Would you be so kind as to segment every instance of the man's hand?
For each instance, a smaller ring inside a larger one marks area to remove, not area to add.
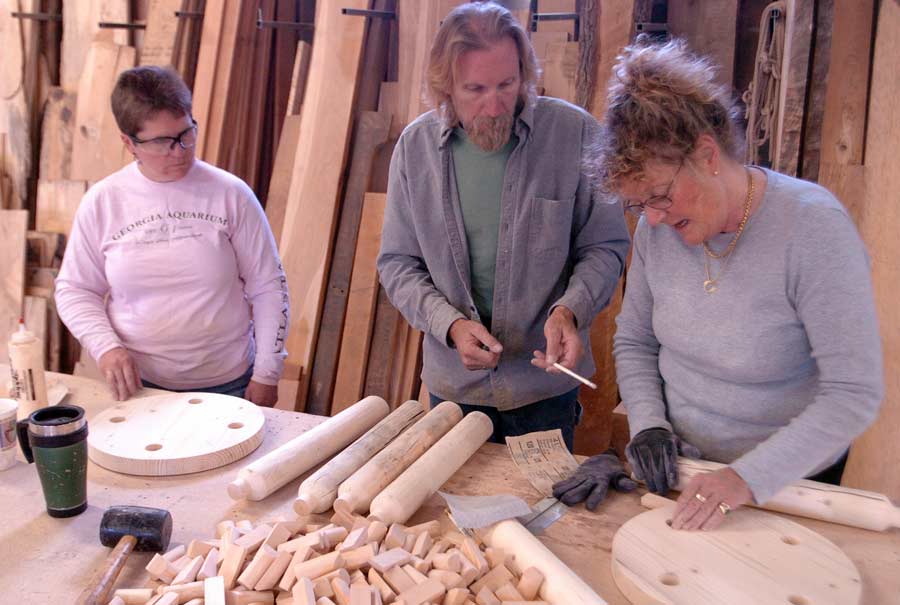
[[[689,483],[678,499],[675,514],[672,520],[672,527],[676,529],[697,530],[695,529],[712,530],[719,526],[731,511],[753,500],[753,495],[745,481],[729,466],[716,471],[695,476]]]
[[[244,398],[258,406],[270,408],[276,404],[278,399],[278,389],[277,385],[267,385],[251,380],[246,388]]]
[[[118,401],[123,401],[131,397],[141,388],[140,375],[138,367],[126,349],[121,346],[108,351],[102,355],[98,361],[98,366],[106,381],[114,398]]]
[[[626,447],[626,457],[631,465],[634,476],[640,481],[644,481],[651,492],[664,495],[678,484],[677,456],[681,453],[692,458],[699,458],[700,454],[694,446],[682,441],[668,429],[658,427],[643,430],[637,434]]]
[[[621,462],[612,448],[605,453],[590,457],[583,462],[569,478],[558,482],[553,485],[553,495],[565,504],[570,506],[585,500],[587,510],[594,511],[605,498],[610,485],[617,491],[627,492],[631,491],[637,487],[637,483],[628,477]]]
[[[458,319],[450,326],[449,335],[457,350],[463,365],[469,370],[484,370],[496,367],[503,349],[501,343],[493,337],[484,325],[475,321],[464,319]]]
[[[573,370],[584,354],[584,348],[576,327],[574,315],[568,308],[561,305],[554,308],[544,325],[544,333],[547,344],[546,353],[535,349],[533,353],[532,365],[544,369],[548,372],[557,374],[561,371],[553,367],[553,363],[558,363]]]

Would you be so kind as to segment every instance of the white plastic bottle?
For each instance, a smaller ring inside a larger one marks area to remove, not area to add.
[[[42,342],[31,331],[27,330],[23,319],[20,319],[18,330],[11,335],[8,346],[12,384],[10,396],[18,401],[18,408],[17,419],[25,419],[36,410],[49,405],[45,376]]]

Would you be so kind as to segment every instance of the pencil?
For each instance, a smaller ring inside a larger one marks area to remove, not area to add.
[[[560,364],[556,362],[552,364],[555,368],[559,370],[589,387],[596,390],[598,388],[596,384],[565,367]]]

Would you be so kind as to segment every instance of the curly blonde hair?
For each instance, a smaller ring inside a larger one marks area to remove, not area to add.
[[[727,88],[715,81],[716,69],[710,61],[692,53],[684,40],[674,39],[666,43],[655,43],[642,34],[617,57],[608,91],[608,104],[598,135],[587,156],[586,170],[601,190],[609,192],[617,190],[624,179],[641,177],[648,160],[661,160],[675,163],[684,160],[693,150],[699,135],[710,134],[726,154],[739,161],[742,156],[743,139],[739,125],[739,111]]]
[[[536,84],[540,73],[535,53],[526,33],[509,10],[493,2],[474,2],[458,6],[444,18],[431,47],[426,74],[426,99],[440,114],[445,123],[450,126],[456,126],[459,120],[452,103],[451,94],[459,58],[464,52],[488,49],[506,37],[511,38],[517,46],[520,65],[521,88],[519,98],[519,105],[532,104],[536,98]]]

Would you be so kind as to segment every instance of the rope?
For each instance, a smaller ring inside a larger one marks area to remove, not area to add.
[[[760,34],[756,53],[753,79],[741,98],[746,105],[747,131],[747,147],[746,160],[748,164],[771,166],[773,149],[770,143],[777,127],[778,116],[781,110],[780,103],[780,91],[782,83],[782,75],[781,70],[785,39],[786,13],[785,4],[782,0],[768,4],[763,11],[760,22]]]

